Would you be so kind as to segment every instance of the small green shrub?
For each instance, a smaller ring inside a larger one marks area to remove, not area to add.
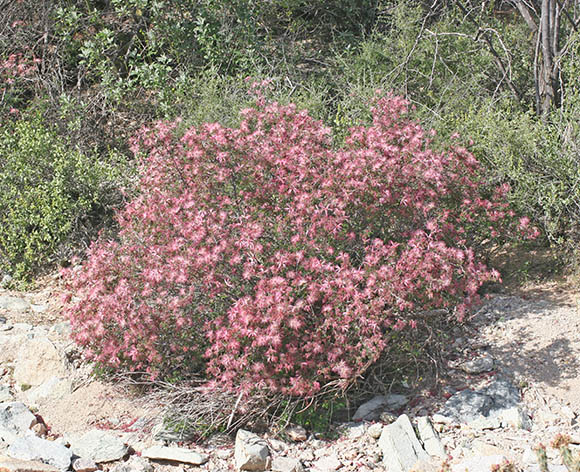
[[[122,201],[118,186],[122,174],[121,167],[112,156],[105,162],[98,160],[96,155],[83,154],[64,144],[55,133],[42,123],[41,117],[37,115],[17,122],[8,122],[0,130],[0,268],[23,280],[50,264],[69,257],[74,247],[78,248],[108,222],[114,208]]]

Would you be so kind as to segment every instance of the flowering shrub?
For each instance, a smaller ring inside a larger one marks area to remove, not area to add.
[[[95,360],[112,366],[157,375],[202,373],[216,385],[245,389],[262,388],[294,395],[311,395],[331,380],[347,386],[379,357],[389,339],[389,332],[415,326],[413,312],[449,306],[460,320],[483,282],[499,277],[477,260],[471,245],[484,238],[493,238],[508,230],[532,235],[524,218],[518,225],[503,198],[508,189],[502,187],[484,196],[477,162],[467,150],[458,147],[440,152],[434,151],[422,127],[406,118],[407,104],[403,99],[385,95],[375,101],[372,126],[353,128],[342,149],[332,149],[330,130],[304,112],[259,98],[256,107],[243,111],[240,127],[233,130],[214,123],[187,130],[179,139],[175,123],[160,123],[142,132],[134,144],[134,150],[145,156],[141,164],[140,195],[117,216],[121,230],[118,241],[101,241],[93,245],[84,266],[67,279],[79,298],[66,307],[77,340]]]

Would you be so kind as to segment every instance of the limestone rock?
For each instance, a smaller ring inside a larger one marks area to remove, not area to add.
[[[18,312],[22,312],[27,311],[30,307],[30,303],[26,300],[22,298],[12,296],[2,295],[0,298],[0,309],[4,309],[10,311]]]
[[[274,472],[303,472],[304,468],[299,460],[294,458],[284,457],[275,457],[272,461],[271,470]]]
[[[26,337],[24,333],[11,331],[8,334],[4,333],[0,334],[0,364],[5,364],[9,363],[14,362],[22,345],[26,342]]]
[[[59,472],[59,469],[44,463],[36,461],[27,461],[14,459],[6,457],[0,456],[0,472]]]
[[[493,445],[487,443],[481,440],[475,439],[471,444],[471,448],[473,455],[478,456],[492,456],[497,455],[509,457],[509,455],[503,449]]]
[[[0,439],[10,444],[15,440],[18,435],[32,434],[31,433],[30,429],[37,423],[37,419],[23,403],[19,402],[9,402],[0,404]]]
[[[67,470],[71,463],[72,455],[72,451],[63,445],[34,436],[29,436],[25,437],[18,437],[12,442],[7,451],[7,454],[14,459],[29,461],[39,461],[53,466],[62,471]]]
[[[379,419],[381,413],[386,409],[395,410],[403,407],[408,403],[408,399],[406,396],[398,394],[392,394],[385,396],[376,396],[370,400],[360,405],[353,416],[353,421],[373,421]]]
[[[66,365],[61,354],[50,340],[45,337],[38,337],[29,340],[22,345],[15,361],[15,368],[13,376],[16,383],[20,385],[38,386],[42,384],[53,377],[64,377],[67,373]]]
[[[307,431],[302,426],[296,425],[288,426],[285,430],[285,432],[289,438],[293,441],[298,442],[302,442],[307,440]]]
[[[422,447],[417,438],[410,421],[407,415],[401,415],[395,422],[384,427],[378,442],[383,452],[383,463],[389,467],[389,472],[408,472],[418,460],[429,460],[429,456]]]
[[[10,402],[13,401],[13,397],[11,393],[10,392],[9,386],[7,385],[0,384],[0,403]]]
[[[154,468],[148,461],[140,457],[136,456],[132,456],[128,461],[119,463],[110,469],[109,472],[153,472]]]
[[[176,447],[152,446],[142,452],[142,456],[154,460],[163,460],[175,462],[186,463],[196,465],[202,465],[208,461],[208,456],[189,449]]]
[[[451,467],[451,472],[463,472],[467,471],[472,472],[489,472],[494,465],[499,465],[506,461],[506,457],[502,455],[491,455],[493,456],[474,457],[457,464],[453,464]]]
[[[342,462],[338,458],[335,454],[330,455],[321,457],[313,463],[312,470],[316,472],[333,472],[337,470],[343,466]]]
[[[513,407],[500,411],[497,415],[501,422],[503,427],[510,427],[518,429],[522,429],[530,431],[532,427],[531,421],[529,417],[521,408],[517,407]]]
[[[480,416],[480,417],[468,423],[469,427],[475,430],[492,430],[501,428],[502,426],[501,420],[497,417],[488,417]]]
[[[470,390],[464,390],[453,395],[445,404],[440,414],[444,416],[452,418],[458,422],[467,423],[477,420],[480,416],[487,417],[492,417],[496,416],[506,409],[516,406],[520,400],[520,395],[518,389],[505,380],[495,380],[486,387],[476,391]]]
[[[72,461],[72,467],[75,472],[93,472],[98,470],[98,465],[93,461],[89,459],[85,458],[78,458]]]
[[[72,381],[67,378],[63,379],[55,376],[53,376],[37,387],[26,391],[26,397],[32,404],[37,404],[49,399],[61,398],[72,392]]]
[[[381,435],[383,429],[383,425],[380,423],[375,423],[368,427],[367,434],[374,439],[379,439]]]
[[[97,430],[92,430],[82,435],[69,438],[70,446],[75,455],[92,460],[97,463],[109,462],[121,459],[126,454],[128,449],[125,444],[114,435],[105,431]]]
[[[442,470],[439,464],[436,465],[433,461],[418,460],[411,469],[410,472],[439,472]]]
[[[464,363],[459,366],[460,369],[469,374],[475,375],[479,374],[493,370],[494,364],[494,359],[488,355],[483,356]]]
[[[236,433],[235,450],[234,454],[236,467],[238,470],[255,471],[263,471],[269,468],[271,461],[269,450],[265,441],[258,436],[246,430],[241,429]]]
[[[431,456],[442,458],[446,458],[446,453],[438,434],[434,429],[428,417],[424,416],[417,418],[417,424],[420,439],[426,452]]]

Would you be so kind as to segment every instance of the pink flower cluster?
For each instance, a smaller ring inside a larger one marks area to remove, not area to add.
[[[14,87],[18,80],[22,80],[30,77],[36,70],[41,59],[35,58],[29,59],[20,54],[10,54],[7,59],[0,61],[0,105],[1,105],[9,89]],[[9,110],[9,114],[18,114],[18,109],[11,107]]]
[[[212,123],[188,130],[179,138],[175,123],[161,123],[142,131],[134,143],[134,151],[145,156],[141,163],[140,195],[117,216],[121,229],[118,241],[94,243],[81,270],[69,272],[70,289],[78,297],[66,306],[77,342],[97,361],[116,367],[165,376],[168,372],[203,373],[211,385],[246,390],[261,388],[293,395],[312,395],[328,382],[349,385],[382,354],[392,332],[415,326],[413,312],[448,307],[461,319],[467,306],[475,300],[480,284],[499,277],[477,260],[470,242],[513,230],[533,234],[525,219],[519,224],[505,202],[506,187],[484,194],[477,160],[464,148],[435,151],[427,134],[418,124],[406,118],[407,102],[389,94],[375,100],[372,126],[353,128],[342,149],[333,149],[330,130],[293,105],[272,104],[259,96],[255,107],[244,110],[239,128],[231,129]]]

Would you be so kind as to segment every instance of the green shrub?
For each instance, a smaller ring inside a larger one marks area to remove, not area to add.
[[[122,201],[118,186],[124,167],[112,154],[106,162],[99,161],[96,155],[83,154],[64,144],[55,133],[43,124],[40,116],[35,116],[16,122],[9,122],[0,129],[0,268],[21,279],[27,279],[40,269],[70,256],[74,248],[78,248],[108,222],[113,210]]]
[[[578,157],[577,148],[580,143],[577,132],[580,105],[576,111],[570,110],[565,114],[559,112],[554,114],[551,122],[544,123],[532,112],[522,112],[494,103],[480,104],[448,121],[442,128],[459,130],[461,134],[472,137],[474,142],[471,149],[481,162],[490,170],[497,181],[508,182],[513,190],[508,194],[512,204],[520,211],[530,216],[551,242],[558,243],[578,239],[577,225],[580,220],[580,161]]]

